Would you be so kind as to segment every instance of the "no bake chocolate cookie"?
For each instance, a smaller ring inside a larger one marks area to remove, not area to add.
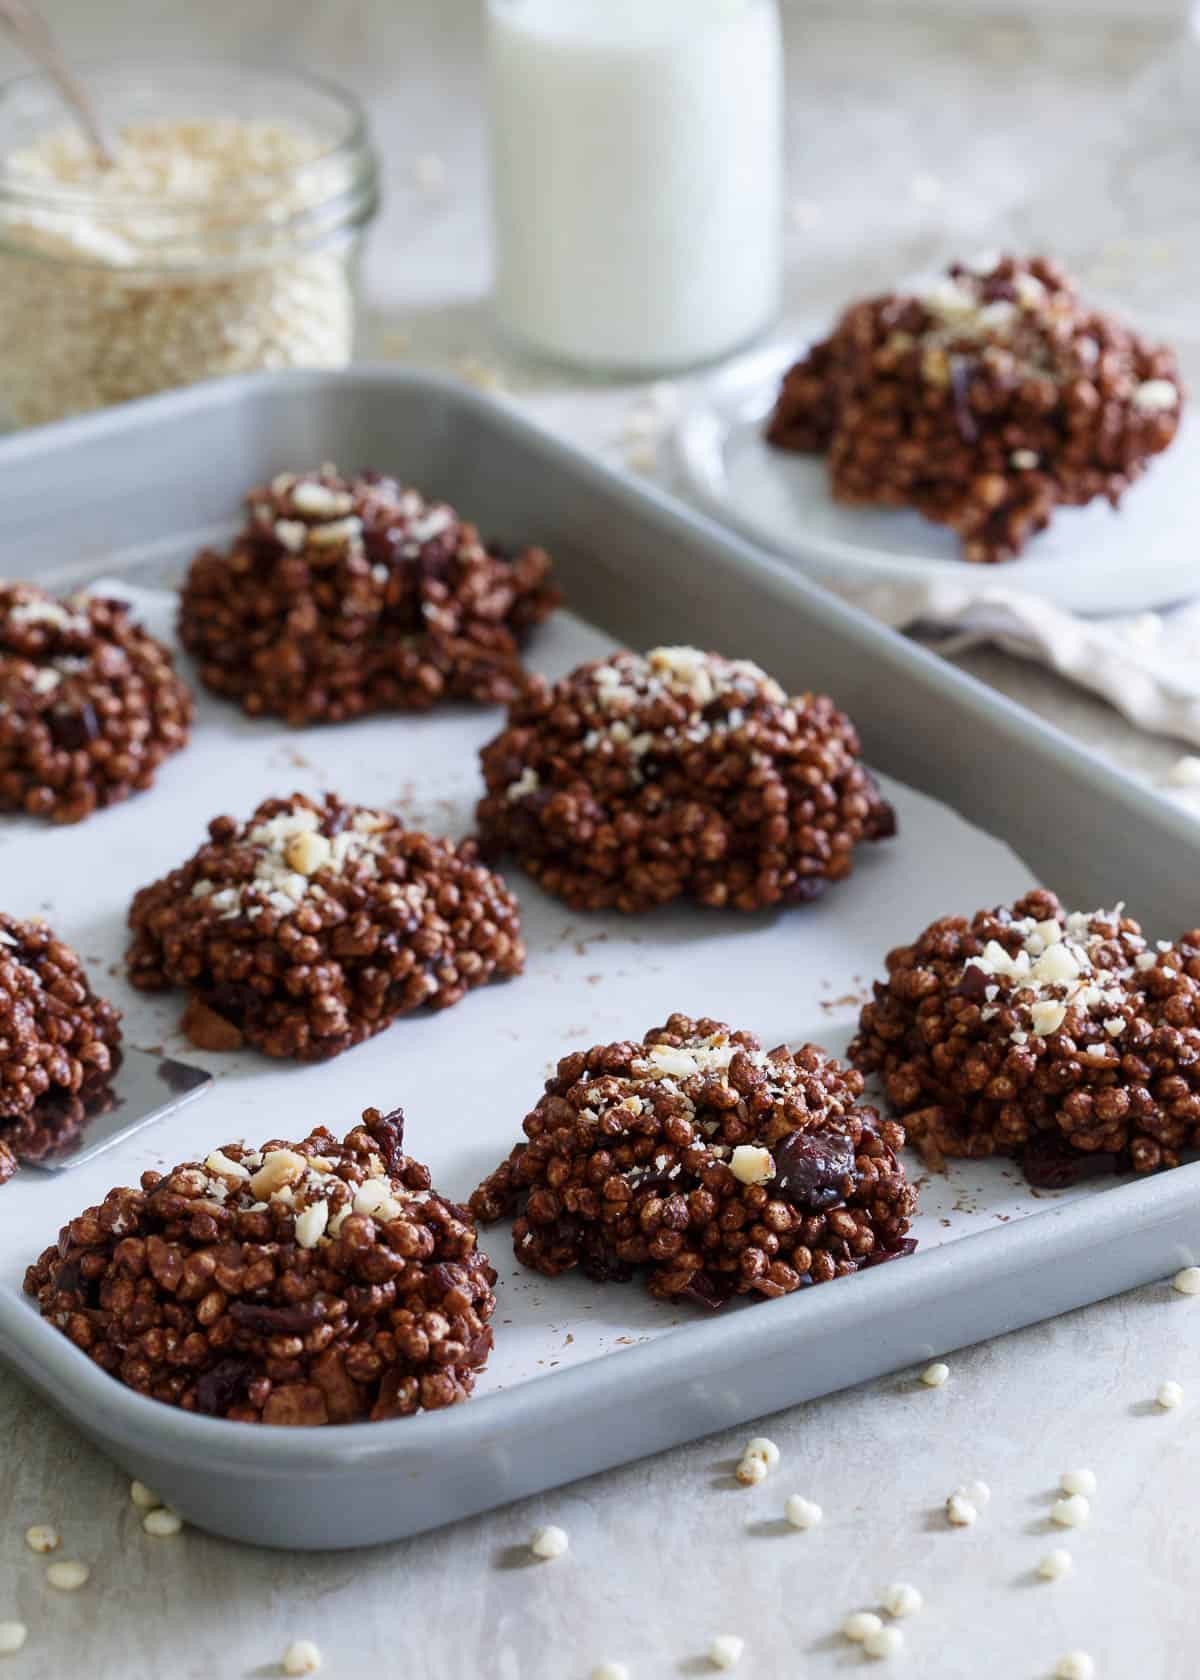
[[[675,1015],[639,1043],[619,1042],[564,1057],[523,1127],[527,1140],[472,1195],[470,1209],[484,1224],[515,1213],[514,1252],[524,1265],[552,1277],[576,1266],[594,1280],[627,1279],[640,1269],[652,1295],[716,1308],[735,1296],[777,1297],[906,1253],[915,1245],[906,1235],[916,1198],[896,1154],[905,1139],[902,1128],[859,1103],[864,1080],[810,1045],[794,1053],[782,1047],[763,1054],[757,1039],[715,1021]]]
[[[481,753],[487,792],[477,811],[481,838],[489,850],[513,853],[539,885],[577,909],[640,912],[685,896],[708,906],[744,910],[806,902],[851,873],[855,846],[894,834],[895,816],[859,759],[859,740],[849,719],[821,695],[790,696],[756,665],[685,647],[661,647],[645,656],[622,652],[584,665],[553,686],[534,677],[510,708],[507,726]]]
[[[61,601],[26,583],[0,583],[0,810],[25,813],[69,825],[151,786],[162,760],[187,745],[193,710],[190,693],[176,674],[169,651],[132,621],[126,603],[81,594]]]
[[[880,1076],[889,1102],[930,1164],[938,1166],[946,1156],[1014,1155],[1032,1181],[1054,1186],[1094,1172],[1130,1170],[1143,1173],[1179,1164],[1183,1152],[1200,1144],[1200,929],[1171,944],[1150,945],[1121,905],[1111,911],[1067,913],[1052,892],[1035,891],[1009,907],[937,920],[909,944],[887,954],[887,979],[876,983],[849,1055],[860,1069]]]
[[[403,1116],[369,1109],[342,1143],[322,1127],[300,1143],[273,1141],[254,1151],[235,1143],[167,1173],[146,1172],[139,1189],[117,1188],[69,1224],[26,1273],[25,1287],[45,1317],[109,1374],[142,1394],[189,1411],[245,1422],[298,1426],[374,1421],[449,1406],[467,1398],[491,1348],[495,1273],[478,1247],[469,1213],[431,1190],[429,1170],[403,1153]]]
[[[500,878],[480,864],[473,841],[453,842],[405,830],[394,815],[344,804],[331,794],[322,801],[298,795],[264,801],[246,823],[224,815],[209,824],[209,840],[183,865],[136,895],[129,916],[134,936],[127,955],[130,981],[143,991],[183,986],[191,996],[182,1027],[201,1049],[236,1049],[244,1041],[271,1056],[308,1061],[332,1058],[419,1007],[449,1008],[474,987],[521,972],[524,960],[517,903]]]
[[[193,562],[181,596],[180,635],[208,687],[254,714],[277,714],[292,726],[343,720],[381,711],[423,711],[448,698],[498,704],[511,698],[521,681],[521,641],[557,604],[546,553],[533,547],[514,554],[485,546],[476,530],[446,504],[432,501],[386,477],[368,473],[346,480],[330,465],[312,473],[285,473],[249,493],[246,522],[228,551],[205,550]]]
[[[72,1140],[101,1107],[120,1057],[120,1015],[113,1005],[94,995],[78,955],[42,922],[21,921],[0,912],[0,1185],[11,1178],[21,1160],[37,1160]]]
[[[827,455],[833,495],[843,503],[908,507],[957,532],[965,560],[987,563],[1011,560],[1048,524],[1056,508],[1106,498],[1115,508],[1124,492],[1175,436],[1184,399],[1178,368],[1170,350],[1149,344],[1111,316],[1084,306],[1063,269],[1049,260],[988,257],[972,265],[955,264],[940,282],[919,294],[892,293],[848,307],[829,337],[817,343],[787,373],[766,431],[769,441],[780,448]]]

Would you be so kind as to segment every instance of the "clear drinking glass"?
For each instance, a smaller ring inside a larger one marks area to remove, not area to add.
[[[352,96],[316,78],[294,73],[254,71],[226,63],[179,67],[95,69],[85,79],[109,134],[166,132],[178,151],[180,124],[192,124],[199,162],[165,163],[169,148],[145,142],[145,171],[108,177],[94,167],[50,84],[40,75],[22,76],[0,87],[0,405],[19,424],[38,424],[214,376],[266,368],[343,366],[353,353],[358,253],[378,202],[378,168],[363,112]],[[46,137],[55,135],[53,161],[46,156]]]

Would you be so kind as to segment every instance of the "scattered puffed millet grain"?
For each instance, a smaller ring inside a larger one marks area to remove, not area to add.
[[[1165,1410],[1175,1409],[1181,1405],[1184,1397],[1184,1392],[1181,1385],[1177,1381],[1168,1380],[1159,1387],[1156,1396],[1156,1402],[1159,1407]]]
[[[1086,1523],[1090,1515],[1090,1505],[1088,1499],[1080,1494],[1074,1494],[1056,1500],[1050,1509],[1051,1520],[1057,1525],[1063,1527],[1076,1527]]]
[[[978,1513],[977,1507],[959,1490],[950,1495],[946,1502],[946,1516],[952,1526],[972,1526],[977,1519]]]
[[[916,1614],[923,1608],[924,1603],[923,1596],[916,1587],[908,1583],[900,1582],[888,1585],[881,1597],[882,1606],[889,1615],[896,1618],[901,1618]]]
[[[143,1518],[142,1525],[145,1532],[153,1537],[171,1537],[177,1535],[183,1528],[182,1519],[174,1512],[165,1507],[158,1507],[147,1512]]]
[[[781,1454],[778,1446],[771,1438],[755,1437],[748,1441],[743,1451],[743,1458],[761,1458],[765,1463],[768,1470],[773,1470],[779,1463]]]
[[[746,1642],[739,1636],[728,1634],[715,1636],[709,1647],[708,1656],[713,1666],[719,1669],[728,1670],[737,1665],[743,1654]]]
[[[789,1524],[799,1530],[805,1531],[814,1528],[821,1522],[823,1515],[822,1507],[817,1503],[798,1495],[788,1497],[785,1506],[785,1515]]]
[[[24,1647],[28,1632],[27,1626],[19,1621],[1,1621],[0,1626],[0,1656],[14,1655]]]
[[[1172,1287],[1177,1293],[1190,1296],[1200,1294],[1200,1266],[1192,1266],[1183,1268],[1175,1274],[1172,1280]]]
[[[768,1473],[768,1467],[765,1460],[760,1457],[745,1457],[739,1463],[735,1472],[736,1479],[743,1485],[748,1486],[756,1485],[765,1479]]]
[[[1065,1495],[1079,1495],[1089,1497],[1096,1493],[1098,1484],[1096,1475],[1090,1468],[1064,1471],[1059,1479],[1059,1487]]]
[[[131,1502],[139,1509],[146,1511],[153,1510],[162,1504],[160,1497],[142,1482],[135,1480],[130,1485],[130,1494]]]
[[[603,1662],[595,1667],[591,1673],[590,1680],[630,1680],[630,1670],[624,1663],[616,1662]]]
[[[282,1668],[288,1676],[300,1676],[317,1672],[322,1667],[322,1657],[318,1647],[311,1640],[295,1640],[287,1647],[282,1658]]]
[[[32,1552],[42,1554],[49,1553],[57,1550],[61,1543],[60,1532],[50,1524],[31,1525],[25,1532],[25,1543]]]
[[[881,1627],[867,1635],[863,1642],[864,1652],[873,1659],[886,1660],[897,1654],[904,1647],[904,1635],[900,1629],[893,1627]]]
[[[979,1511],[983,1509],[989,1504],[991,1497],[990,1486],[981,1480],[974,1480],[955,1489],[955,1493],[961,1495]]]
[[[51,1587],[63,1591],[74,1591],[85,1585],[90,1576],[90,1567],[78,1561],[63,1561],[50,1564],[46,1571],[46,1580]]]
[[[536,1557],[546,1560],[556,1559],[566,1553],[569,1548],[569,1538],[565,1530],[555,1525],[548,1525],[535,1529],[530,1541],[530,1550]]]
[[[1086,1651],[1076,1650],[1066,1654],[1058,1660],[1055,1670],[1055,1680],[1093,1680],[1095,1673],[1095,1664],[1093,1658]]]
[[[1070,1572],[1073,1565],[1071,1554],[1065,1548],[1054,1548],[1042,1558],[1038,1566],[1038,1574],[1047,1581],[1055,1581],[1061,1579]]]
[[[949,1368],[944,1362],[933,1362],[921,1374],[921,1382],[927,1387],[936,1388],[944,1385],[948,1379],[950,1374]]]
[[[860,1611],[851,1613],[844,1618],[840,1630],[844,1638],[852,1642],[861,1643],[870,1635],[880,1630],[883,1625],[881,1618],[873,1612]]]

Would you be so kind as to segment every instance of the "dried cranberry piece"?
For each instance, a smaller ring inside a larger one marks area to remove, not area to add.
[[[366,1128],[380,1150],[390,1175],[398,1176],[405,1163],[404,1150],[404,1139],[405,1117],[402,1108],[365,1120]]]
[[[865,1270],[893,1260],[911,1255],[917,1247],[917,1238],[904,1238],[898,1240],[891,1248],[876,1250],[862,1260],[858,1269]]]
[[[983,1002],[988,989],[993,983],[985,971],[969,961],[957,989],[959,995],[973,1002]]]
[[[250,1302],[236,1301],[229,1306],[230,1317],[241,1327],[253,1333],[265,1336],[301,1334],[320,1322],[325,1316],[323,1307],[315,1301],[303,1302],[288,1306],[272,1306]]]
[[[956,425],[964,442],[974,445],[979,435],[978,426],[970,406],[970,391],[971,363],[969,359],[961,356],[952,356],[950,370],[951,387]]]
[[[813,902],[825,892],[829,884],[823,875],[806,875],[798,878],[796,882],[781,895],[780,903],[791,905]]]
[[[804,1211],[823,1212],[844,1202],[853,1184],[855,1169],[854,1146],[846,1133],[831,1128],[794,1131],[780,1141],[773,1150],[776,1173],[770,1187],[773,1193],[781,1195]]]
[[[727,1305],[736,1292],[736,1284],[732,1278],[717,1280],[703,1272],[693,1272],[687,1284],[677,1294],[677,1298],[715,1312]]]
[[[47,722],[51,737],[57,747],[67,751],[80,750],[99,737],[101,732],[98,717],[91,703],[86,701],[79,707],[56,706],[48,713]]]
[[[1020,1165],[1028,1182],[1037,1188],[1060,1189],[1088,1179],[1120,1172],[1126,1164],[1121,1156],[1110,1152],[1087,1152],[1076,1150],[1064,1139],[1050,1132],[1037,1134],[1027,1143],[1020,1158]]]
[[[229,1357],[218,1362],[198,1377],[194,1392],[196,1411],[208,1416],[222,1416],[233,1406],[245,1398],[253,1375],[253,1367],[249,1361],[235,1357]]]

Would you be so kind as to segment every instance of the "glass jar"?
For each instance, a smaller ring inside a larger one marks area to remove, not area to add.
[[[44,76],[23,76],[0,87],[0,407],[17,424],[38,424],[208,378],[260,369],[341,367],[353,353],[358,260],[363,234],[378,205],[378,167],[361,107],[347,92],[307,75],[207,64],[178,68],[113,68],[89,71],[85,81],[116,154],[115,168],[100,168]]]
[[[763,332],[779,310],[782,266],[783,64],[778,0],[488,0],[487,16],[496,258],[496,306],[501,325],[516,343],[554,358],[607,373],[644,374],[681,369],[732,352]]]

